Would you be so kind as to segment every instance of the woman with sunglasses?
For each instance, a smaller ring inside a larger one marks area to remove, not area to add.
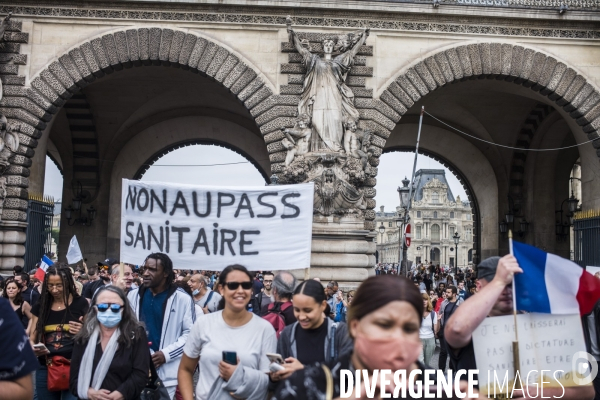
[[[147,382],[150,359],[147,336],[145,330],[138,321],[127,301],[124,292],[116,286],[104,286],[99,288],[92,300],[82,328],[76,336],[71,363],[70,390],[77,398],[94,400],[99,399],[137,399]]]
[[[32,308],[32,314],[30,340],[35,344],[42,343],[46,346],[34,347],[34,352],[40,363],[40,368],[36,374],[36,391],[38,399],[49,400],[69,400],[74,398],[66,384],[63,390],[48,391],[48,372],[47,362],[51,362],[56,366],[60,361],[71,360],[74,343],[74,337],[81,329],[83,317],[87,312],[89,307],[87,300],[78,294],[70,271],[65,263],[56,263],[46,271],[39,300]]]
[[[179,389],[184,400],[194,400],[193,377],[194,371],[199,361],[200,371],[195,400],[242,398],[248,400],[262,400],[266,398],[269,380],[268,375],[270,362],[265,354],[275,352],[277,343],[275,331],[270,323],[247,310],[247,306],[253,295],[253,275],[242,265],[232,265],[225,268],[219,277],[218,288],[222,296],[217,312],[206,314],[194,324],[187,339],[179,368],[178,379]],[[229,352],[228,362],[224,362],[224,352]]]

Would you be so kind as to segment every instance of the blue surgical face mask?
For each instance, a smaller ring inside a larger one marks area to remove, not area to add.
[[[201,292],[200,291],[199,289],[195,289],[192,293],[194,297],[195,296],[197,295]]]
[[[97,315],[98,321],[103,325],[108,328],[112,328],[118,325],[122,318],[122,311],[115,313],[109,310],[103,312],[98,312]]]

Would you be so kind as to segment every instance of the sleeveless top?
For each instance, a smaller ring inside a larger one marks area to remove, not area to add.
[[[14,310],[17,315],[18,318],[21,322],[24,328],[26,329],[29,321],[25,316],[22,309],[23,305],[23,303],[21,303],[18,309]]]

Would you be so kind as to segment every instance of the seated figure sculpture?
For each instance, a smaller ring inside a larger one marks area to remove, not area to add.
[[[365,169],[368,161],[368,156],[367,151],[370,134],[361,130],[357,129],[357,124],[353,119],[345,123],[346,129],[344,136],[344,148],[347,155],[361,160],[362,168]]]
[[[303,155],[308,153],[312,130],[310,126],[310,117],[306,114],[301,114],[297,119],[296,125],[292,128],[282,128],[282,131],[285,137],[282,141],[282,145],[288,150],[285,161],[285,165],[289,166],[297,155]]]

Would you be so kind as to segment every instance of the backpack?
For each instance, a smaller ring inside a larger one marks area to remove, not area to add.
[[[277,302],[269,304],[267,314],[264,316],[262,318],[268,321],[275,329],[277,338],[279,339],[280,333],[284,329],[286,325],[283,313],[285,310],[292,306],[292,302],[288,301],[284,303]]]

